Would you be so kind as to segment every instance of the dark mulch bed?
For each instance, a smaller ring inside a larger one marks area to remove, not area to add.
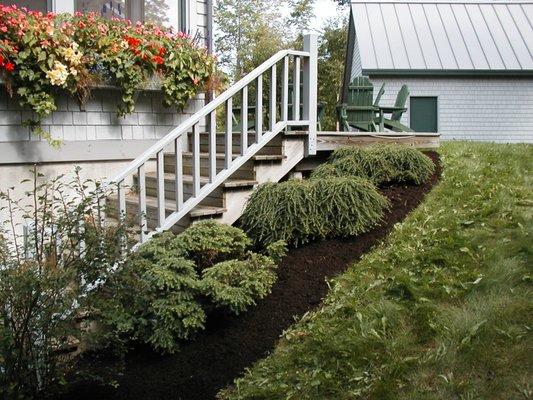
[[[420,204],[426,194],[439,179],[441,171],[438,153],[427,153],[439,167],[429,182],[422,186],[409,186],[395,185],[381,189],[383,194],[392,201],[392,208],[386,216],[383,224],[372,231],[354,238],[320,241],[292,250],[283,260],[278,270],[279,278],[270,295],[249,311],[237,317],[223,314],[210,315],[207,328],[192,341],[185,343],[180,352],[173,355],[161,355],[145,347],[138,347],[127,355],[123,373],[117,374],[120,368],[117,361],[106,355],[91,355],[81,363],[89,366],[93,373],[103,374],[105,380],[114,379],[120,384],[117,389],[99,385],[94,382],[86,381],[73,384],[63,399],[168,399],[205,400],[214,399],[217,392],[229,384],[248,367],[268,354],[274,347],[281,333],[306,312],[318,306],[327,292],[326,280],[342,272],[387,235],[395,223],[403,220],[408,213]]]

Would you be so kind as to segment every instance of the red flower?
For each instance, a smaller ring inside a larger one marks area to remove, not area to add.
[[[163,47],[162,46],[159,50],[159,56],[162,56],[160,57],[164,56],[164,55],[166,52],[165,48]]]
[[[153,56],[153,60],[155,63],[160,65],[164,63],[164,59],[162,57],[155,55],[157,56]]]
[[[126,40],[130,47],[134,48],[138,47],[138,46],[141,42],[141,40],[132,37],[126,36],[123,38]]]
[[[4,59],[2,55],[0,55],[0,67],[3,67],[4,65]]]
[[[5,65],[5,67],[6,71],[11,72],[14,70],[14,64],[10,62],[7,62]]]

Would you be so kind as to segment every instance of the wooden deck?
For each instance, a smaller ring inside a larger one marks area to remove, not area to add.
[[[407,132],[403,133],[389,132],[379,132],[375,133],[361,132],[344,132],[318,131],[317,148],[318,151],[331,151],[342,146],[365,146],[377,143],[394,143],[407,145],[423,149],[434,149],[439,147],[440,143],[440,134],[436,133],[413,133]]]
[[[377,143],[392,143],[408,145],[416,148],[429,150],[438,148],[440,144],[440,134],[436,133],[415,133],[407,132],[403,133],[389,132],[367,133],[369,132],[345,132],[319,131],[317,134],[317,155],[313,156],[307,157],[296,166],[295,172],[308,173],[327,160],[329,156],[330,152],[341,146],[366,146]],[[301,132],[291,132],[287,135],[295,134],[293,135],[301,134]]]

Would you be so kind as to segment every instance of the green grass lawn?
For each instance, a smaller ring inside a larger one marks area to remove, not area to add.
[[[532,282],[532,184],[533,146],[480,144],[455,142],[444,144],[441,149],[444,171],[441,183],[430,193],[422,205],[396,227],[386,243],[376,248],[341,276],[331,282],[331,290],[320,310],[307,315],[286,332],[272,355],[256,364],[235,386],[219,394],[224,399],[428,399],[528,399],[533,397]]]

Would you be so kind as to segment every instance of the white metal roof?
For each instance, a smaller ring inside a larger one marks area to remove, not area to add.
[[[445,0],[362,0],[351,2],[355,38],[352,48],[353,52],[351,66],[351,76],[370,71],[470,71],[474,72],[479,71],[533,71],[533,1],[517,0],[500,1],[496,0],[491,1],[465,0],[459,1]]]

